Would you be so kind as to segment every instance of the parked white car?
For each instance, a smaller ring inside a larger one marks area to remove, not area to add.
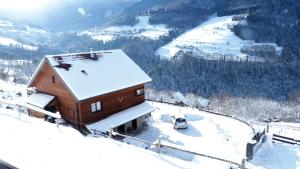
[[[188,127],[188,125],[185,117],[181,115],[174,115],[172,116],[171,117],[174,130],[175,129],[187,129]]]

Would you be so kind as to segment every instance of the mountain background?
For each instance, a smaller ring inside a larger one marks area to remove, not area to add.
[[[88,2],[83,0],[62,2],[59,7],[48,11],[42,18],[31,18],[13,17],[7,12],[0,12],[2,20],[13,22],[13,28],[2,27],[3,30],[12,29],[17,30],[12,32],[1,31],[0,35],[14,39],[27,44],[38,46],[36,52],[9,46],[0,45],[0,57],[7,59],[26,59],[33,60],[36,65],[45,54],[49,54],[70,52],[87,51],[91,48],[98,50],[121,48],[151,76],[154,81],[147,87],[160,91],[179,91],[185,94],[191,93],[205,98],[222,100],[223,98],[262,99],[273,100],[281,104],[298,104],[300,100],[300,10],[300,0],[287,0],[283,1],[273,0],[264,1],[258,0],[158,0],[124,1],[120,0],[110,1],[101,1],[93,0]],[[231,30],[242,39],[258,42],[275,43],[283,48],[282,54],[279,58],[275,56],[267,56],[275,59],[271,62],[246,62],[219,60],[208,60],[196,58],[189,53],[180,52],[172,60],[161,60],[155,52],[158,48],[168,43],[186,31],[192,29],[205,21],[215,13],[219,16],[234,15],[240,16],[245,14],[247,23],[236,24]],[[107,42],[95,40],[86,35],[78,35],[80,31],[95,28],[99,29],[111,26],[133,26],[139,21],[135,18],[142,15],[150,15],[149,23],[154,25],[165,24],[170,30],[168,35],[162,36],[158,39],[151,39],[127,36],[118,38]],[[32,32],[22,34],[23,30],[29,26],[44,30],[46,33]],[[25,84],[26,80],[19,78]]]

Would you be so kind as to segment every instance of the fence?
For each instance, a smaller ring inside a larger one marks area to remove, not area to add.
[[[288,137],[275,134],[273,134],[273,140],[276,141],[282,142],[284,143],[296,145],[300,145],[300,140],[297,140],[293,138]]]
[[[161,148],[169,148],[175,150],[180,151],[184,153],[188,153],[199,156],[216,160],[227,163],[229,163],[242,169],[246,169],[245,164],[245,160],[244,160],[240,163],[229,160],[216,157],[209,155],[188,150],[169,145],[164,144],[161,142],[161,138],[159,138],[157,142],[154,143],[144,140],[131,136],[130,136],[113,131],[113,130],[111,127],[107,133],[103,132],[93,129],[92,130],[93,133],[92,134],[97,137],[98,136],[103,136],[109,138],[114,139],[119,141],[120,140],[115,138],[128,138],[145,144],[149,146],[149,147],[153,146],[156,147],[156,152],[159,153],[160,153]]]

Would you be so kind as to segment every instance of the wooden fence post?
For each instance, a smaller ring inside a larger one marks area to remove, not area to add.
[[[156,143],[157,148],[157,152],[160,153],[161,141],[161,136],[159,136],[157,144]]]

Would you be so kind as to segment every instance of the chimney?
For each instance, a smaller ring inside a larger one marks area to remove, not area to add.
[[[93,57],[93,50],[94,49],[90,48],[90,55],[92,59]]]
[[[90,56],[92,60],[98,60],[98,58],[96,54],[94,53],[92,48],[90,48]]]

